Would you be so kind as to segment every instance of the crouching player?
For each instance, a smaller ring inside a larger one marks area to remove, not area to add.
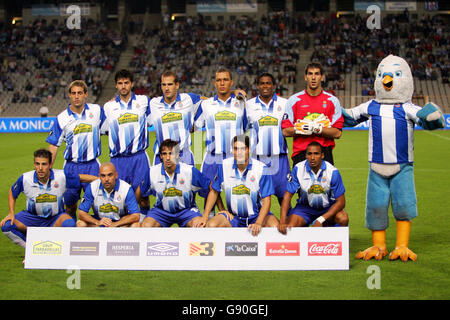
[[[8,197],[9,213],[0,223],[2,232],[15,243],[25,248],[26,235],[27,227],[75,227],[75,222],[70,215],[66,213],[63,195],[68,188],[80,188],[82,183],[89,183],[98,177],[84,174],[75,175],[56,169],[51,169],[52,157],[52,153],[45,149],[40,149],[34,152],[34,164],[35,170],[27,172],[21,175],[11,188]],[[16,200],[22,192],[26,197],[26,210],[20,212],[15,215],[15,208]]]
[[[131,185],[118,178],[118,173],[114,165],[110,162],[101,164],[99,172],[100,179],[98,179],[89,184],[84,195],[78,210],[78,216],[77,227],[139,227],[140,210]],[[89,213],[91,206],[95,215],[91,216]]]
[[[140,191],[144,197],[152,194],[156,196],[156,202],[152,209],[149,210],[141,225],[143,227],[169,227],[174,224],[178,224],[179,227],[204,227],[208,216],[202,216],[196,204],[195,199],[196,193],[201,190],[208,193],[210,180],[197,169],[193,166],[181,162],[179,156],[180,152],[178,142],[166,138],[161,144],[159,152],[161,163],[151,167],[150,171],[140,186]]]
[[[345,190],[342,179],[338,170],[328,162],[324,160],[324,152],[322,146],[317,142],[312,142],[307,146],[306,153],[306,160],[295,165],[291,173],[280,211],[280,222],[278,229],[282,234],[286,234],[286,228],[307,226],[311,225],[315,227],[330,226],[348,226],[348,214],[344,211],[345,203]],[[295,207],[290,210],[290,205],[292,197],[300,188],[300,196]]]
[[[206,227],[247,227],[254,236],[258,235],[262,227],[275,227],[279,224],[277,218],[270,212],[271,200],[274,190],[271,175],[267,174],[267,166],[263,163],[255,159],[249,158],[249,136],[241,135],[233,138],[232,143],[234,156],[223,160],[223,164],[219,165],[215,179],[212,184],[203,215],[208,216],[214,205],[222,189],[224,189],[228,211],[222,211],[208,221]]]

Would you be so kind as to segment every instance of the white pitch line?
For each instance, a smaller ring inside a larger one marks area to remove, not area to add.
[[[424,132],[426,132],[428,134],[441,138],[445,140],[446,140],[450,141],[450,137],[443,136],[439,134],[428,130],[424,130]]]

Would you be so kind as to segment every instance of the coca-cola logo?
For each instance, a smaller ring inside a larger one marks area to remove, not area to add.
[[[308,256],[341,256],[342,254],[342,242],[308,242]]]

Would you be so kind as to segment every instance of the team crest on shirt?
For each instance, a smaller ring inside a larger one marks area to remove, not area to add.
[[[182,119],[182,114],[177,112],[170,112],[161,117],[162,124],[163,123],[168,123],[177,121],[181,121]]]
[[[118,213],[119,211],[118,207],[113,205],[109,203],[105,204],[104,204],[100,206],[99,207],[99,212],[106,213],[115,212],[113,213]]]
[[[75,135],[83,133],[87,133],[92,132],[92,125],[83,123],[80,123],[74,128],[73,133]]]
[[[323,102],[323,108],[326,108],[327,106],[327,102],[325,99]]]
[[[185,183],[184,179],[181,178],[179,181],[180,184],[184,184]]]
[[[130,113],[126,113],[124,114],[118,118],[118,121],[119,125],[135,122],[138,122],[138,115]]]
[[[215,120],[218,121],[227,121],[225,120],[232,121],[236,121],[236,114],[232,112],[228,111],[222,111],[215,114]]]
[[[182,191],[177,189],[173,187],[166,189],[163,192],[164,196],[167,197],[181,197],[182,195]]]
[[[56,181],[54,184],[54,188],[59,188],[59,185]]]
[[[255,177],[253,176],[251,176],[250,181],[253,182],[255,181]]]
[[[36,203],[42,203],[57,202],[57,197],[58,196],[46,193],[44,194],[42,194],[36,197]]]
[[[242,184],[237,186],[232,189],[232,194],[235,195],[250,195],[250,189],[245,186],[245,185]]]
[[[95,116],[91,113],[89,115],[90,120],[91,119]]]

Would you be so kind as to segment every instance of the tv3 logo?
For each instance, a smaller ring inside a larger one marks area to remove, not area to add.
[[[213,242],[195,242],[189,244],[189,255],[192,256],[214,256],[215,254],[215,243]]]

